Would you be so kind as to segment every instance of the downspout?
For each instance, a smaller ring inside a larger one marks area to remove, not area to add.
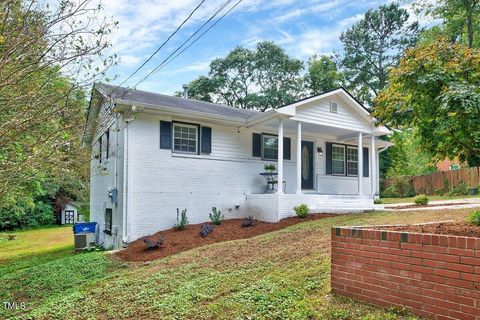
[[[387,150],[390,146],[386,146],[378,150],[377,155],[377,160],[376,158],[377,166],[377,188],[378,196],[380,196],[380,153],[381,153]]]
[[[128,124],[126,124],[124,131],[124,135],[123,158],[123,224],[122,239],[124,243],[127,243],[129,238],[127,232],[127,224],[128,220],[127,216],[128,212],[128,195],[127,197],[128,191],[128,136],[129,138],[128,131]],[[123,121],[123,116],[122,119]]]

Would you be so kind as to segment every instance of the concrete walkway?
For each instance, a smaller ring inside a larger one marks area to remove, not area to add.
[[[384,209],[390,211],[401,211],[424,210],[430,210],[449,209],[453,209],[480,208],[480,198],[464,198],[460,199],[444,200],[431,201],[427,204],[436,206],[416,207],[402,209],[398,209],[394,208],[403,206],[412,205],[412,202],[407,203],[403,203],[387,204],[383,205]]]

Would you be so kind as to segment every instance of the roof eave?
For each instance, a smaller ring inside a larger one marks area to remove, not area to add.
[[[242,126],[246,124],[246,119],[238,117],[233,117],[215,114],[190,110],[186,110],[178,108],[165,106],[142,103],[121,99],[115,99],[115,105],[114,111],[119,112],[129,111],[138,112],[163,113],[167,113],[173,115],[200,118],[207,120],[213,120],[227,124],[234,125]],[[135,106],[136,111],[127,107]]]

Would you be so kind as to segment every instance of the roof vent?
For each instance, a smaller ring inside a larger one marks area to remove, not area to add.
[[[189,87],[189,85],[187,84],[183,84],[182,89],[183,87],[183,97],[186,99],[188,99]]]
[[[330,101],[330,112],[335,113],[337,113],[338,109],[338,106],[336,102]]]

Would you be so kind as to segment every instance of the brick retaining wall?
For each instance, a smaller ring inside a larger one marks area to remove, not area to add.
[[[332,229],[332,257],[331,286],[334,293],[381,306],[407,307],[414,314],[434,319],[455,319],[480,320],[480,238],[400,232],[368,229],[368,227],[341,227]]]

